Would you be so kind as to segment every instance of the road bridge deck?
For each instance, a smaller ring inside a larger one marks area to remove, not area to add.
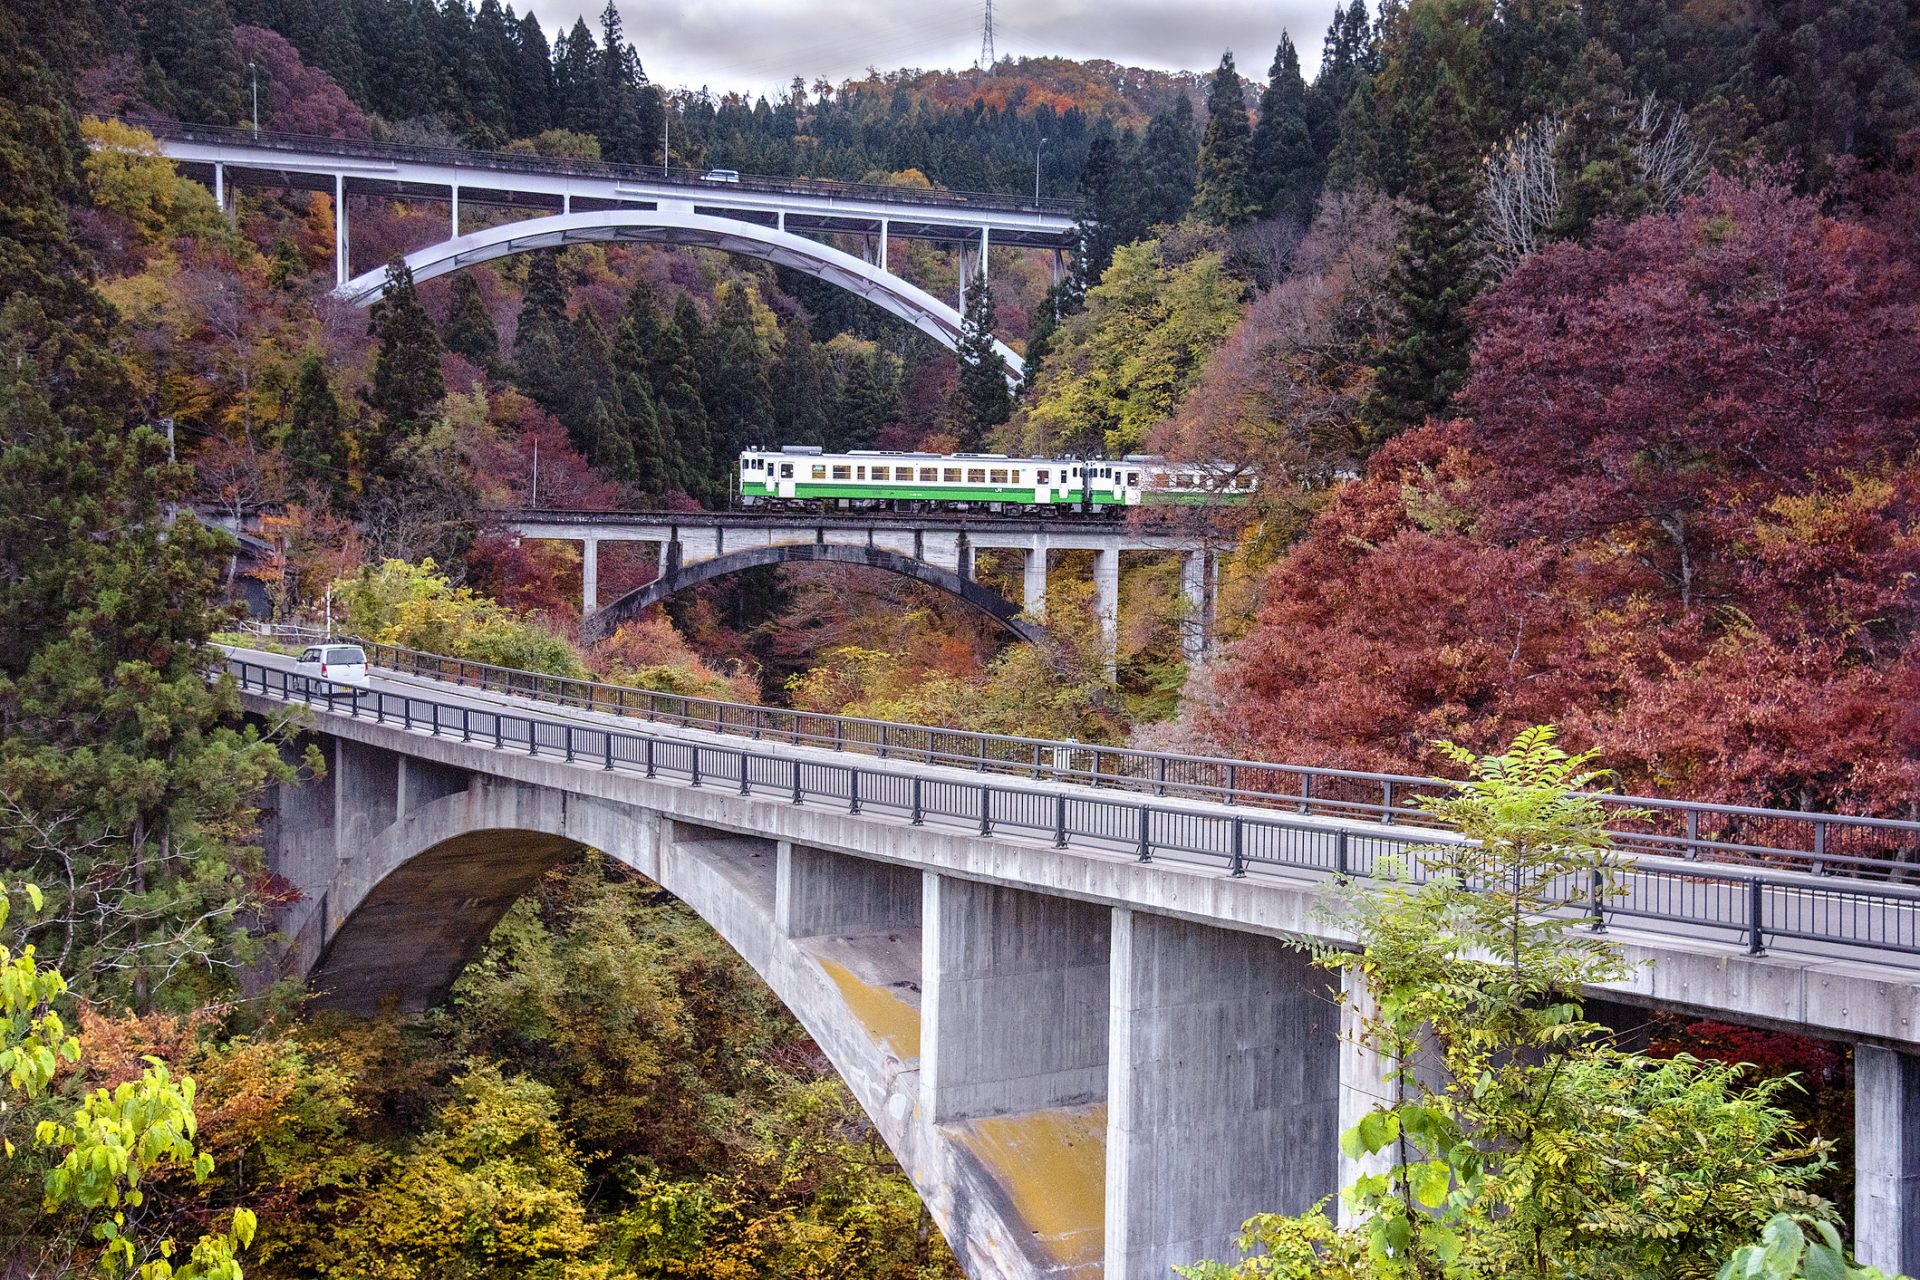
[[[1340,1051],[1336,1006],[1292,941],[1351,942],[1322,909],[1325,885],[1341,876],[1362,882],[1385,858],[1458,837],[1439,831],[982,773],[953,760],[857,756],[762,725],[760,740],[432,679],[376,670],[371,691],[356,698],[305,680],[281,657],[243,652],[232,659],[250,709],[271,717],[303,704],[330,763],[325,797],[288,796],[273,807],[269,862],[310,897],[307,916],[287,921],[303,972],[353,1007],[430,1004],[538,871],[575,846],[603,849],[682,896],[770,980],[845,1075],[976,1279],[1073,1275],[1128,1280],[1164,1274],[1167,1264],[1226,1252],[1241,1218],[1260,1210],[1299,1212],[1334,1189],[1336,1134],[1379,1088],[1359,1056]],[[1632,972],[1594,993],[1621,1002],[1838,1038],[1856,1044],[1861,1072],[1860,1252],[1880,1265],[1914,1267],[1903,1237],[1920,1212],[1920,1175],[1883,1130],[1910,1124],[1920,1059],[1920,890],[1860,880],[1643,856],[1599,914]],[[1040,1223],[1027,1190],[1066,1159],[1085,1209]]]

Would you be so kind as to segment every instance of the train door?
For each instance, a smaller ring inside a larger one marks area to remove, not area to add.
[[[790,500],[794,498],[796,481],[795,474],[796,465],[792,460],[780,459],[777,464],[777,474],[774,480],[775,490],[780,498]]]

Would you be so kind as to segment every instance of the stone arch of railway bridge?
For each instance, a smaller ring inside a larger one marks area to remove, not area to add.
[[[505,512],[493,516],[518,537],[579,542],[582,550],[582,608],[590,636],[604,634],[626,619],[696,583],[754,565],[806,560],[864,565],[924,581],[960,598],[1025,640],[1037,639],[1045,612],[1051,554],[1070,551],[1092,551],[1095,604],[1110,659],[1116,644],[1122,553],[1179,555],[1185,614],[1181,621],[1183,647],[1191,661],[1204,657],[1210,645],[1212,608],[1219,577],[1219,559],[1209,538],[1184,532],[1140,530],[1122,524],[1078,525],[1067,522],[1020,518],[904,519],[884,513],[815,518],[737,513],[585,513]],[[602,543],[638,542],[654,548],[657,579],[602,607],[599,597],[599,554]],[[974,580],[975,553],[984,551],[1021,557],[1021,598],[1017,605]]]

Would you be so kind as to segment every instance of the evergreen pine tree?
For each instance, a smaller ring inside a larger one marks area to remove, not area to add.
[[[826,442],[830,449],[841,450],[870,447],[881,430],[894,423],[899,414],[899,392],[892,368],[884,352],[876,349],[854,352],[847,364],[836,400],[836,408]]]
[[[1208,103],[1209,119],[1199,159],[1199,183],[1193,206],[1199,217],[1221,226],[1239,226],[1251,220],[1257,210],[1249,183],[1250,133],[1242,88],[1231,51],[1225,53],[1210,83]]]
[[[1287,216],[1304,224],[1311,221],[1323,177],[1306,116],[1307,88],[1301,74],[1297,51],[1288,35],[1283,33],[1260,104],[1259,119],[1252,135],[1250,177],[1253,198],[1265,217]]]
[[[716,504],[725,501],[738,452],[749,445],[768,443],[774,434],[771,392],[767,380],[767,361],[747,296],[748,284],[739,284],[725,291],[706,341],[702,374],[709,434],[704,489],[694,489],[696,495]]]
[[[311,354],[303,361],[293,394],[288,433],[284,448],[291,483],[296,492],[314,484],[336,496],[345,496],[347,454],[342,412],[329,381],[323,360],[318,354]]]
[[[1401,315],[1396,339],[1383,354],[1362,412],[1371,439],[1381,441],[1444,411],[1466,379],[1472,345],[1465,311],[1482,284],[1479,246],[1475,243],[1476,167],[1478,156],[1463,91],[1456,75],[1444,69],[1425,105],[1415,142],[1409,198],[1414,205],[1405,238],[1388,280]]]
[[[555,105],[557,96],[551,49],[536,15],[529,10],[514,27],[514,54],[506,82],[514,120],[513,131],[517,137],[531,137],[554,127],[556,122]]]
[[[1176,224],[1186,217],[1194,201],[1196,153],[1191,102],[1182,91],[1169,107],[1153,115],[1141,140],[1134,166],[1133,207],[1128,234],[1121,244],[1133,241],[1155,226]]]
[[[994,304],[984,271],[976,279],[969,295],[957,352],[959,367],[950,412],[956,434],[966,449],[978,449],[989,429],[1009,420],[1013,408],[1006,363],[996,347],[993,334]]]
[[[553,51],[555,91],[559,102],[562,127],[582,134],[595,134],[606,118],[605,81],[601,72],[598,45],[582,18],[577,18],[573,27],[556,42]]]
[[[755,442],[770,447],[785,444],[824,444],[829,430],[830,397],[828,375],[808,327],[797,316],[784,324],[781,355],[771,380],[772,404],[777,423],[777,437]]]
[[[602,115],[594,127],[607,159],[619,163],[642,163],[650,156],[661,134],[661,105],[659,95],[649,86],[637,53],[624,37],[620,15],[614,0],[608,0],[601,16],[602,42],[599,52],[600,106]]]
[[[624,484],[634,484],[637,479],[635,454],[628,431],[618,412],[619,398],[609,344],[591,307],[583,307],[579,316],[571,325],[566,346],[565,401],[558,412],[576,450],[603,476]]]
[[[1110,123],[1103,118],[1095,128],[1080,178],[1076,213],[1078,242],[1074,272],[1077,294],[1097,283],[1128,230],[1128,184],[1122,172],[1120,149]]]
[[[1338,146],[1341,126],[1357,92],[1377,68],[1370,24],[1364,0],[1352,0],[1345,10],[1337,7],[1322,48],[1321,66],[1306,99],[1305,114],[1316,158],[1324,170]]]
[[[139,40],[146,71],[148,97],[158,106],[188,123],[233,124],[241,119],[243,67],[232,36],[233,20],[224,0],[146,0],[140,9]]]
[[[419,301],[412,274],[403,259],[396,257],[388,264],[382,296],[370,309],[369,335],[377,344],[370,387],[361,394],[370,416],[362,431],[362,466],[370,477],[393,478],[401,464],[400,447],[426,430],[446,393],[439,364],[440,345],[429,316]]]
[[[8,6],[0,11],[0,334],[0,630],[0,788],[10,815],[0,826],[0,864],[48,890],[47,920],[69,922],[61,967],[100,1003],[196,1009],[225,990],[225,975],[247,956],[240,914],[261,905],[247,889],[255,866],[229,838],[250,828],[249,808],[267,781],[287,776],[274,747],[242,727],[233,688],[205,678],[219,660],[208,639],[228,615],[216,602],[217,581],[234,543],[190,518],[168,518],[191,496],[191,468],[170,463],[163,437],[136,419],[136,399],[108,345],[112,312],[91,286],[89,264],[69,233],[65,204],[82,200],[80,135],[60,85]]]
[[[450,289],[448,315],[443,337],[446,349],[462,356],[483,369],[491,369],[499,358],[498,333],[491,314],[482,298],[478,283],[470,271],[455,273]]]
[[[1567,87],[1575,105],[1569,109],[1557,156],[1560,172],[1561,211],[1550,231],[1558,238],[1582,238],[1602,217],[1629,219],[1647,210],[1651,196],[1639,174],[1634,153],[1636,110],[1625,91],[1625,73],[1616,54],[1597,41],[1590,43],[1578,73]]]
[[[672,483],[691,494],[696,491],[708,469],[708,427],[702,395],[702,376],[694,353],[704,338],[703,328],[689,298],[681,294],[671,320],[660,327],[658,337],[648,354],[649,379],[662,430],[679,465]]]
[[[645,494],[663,494],[678,486],[681,465],[675,443],[658,409],[649,370],[649,353],[660,340],[660,319],[650,290],[643,280],[636,284],[616,335],[612,360],[619,410],[634,458],[634,485]]]

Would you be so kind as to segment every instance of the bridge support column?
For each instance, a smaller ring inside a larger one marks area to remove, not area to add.
[[[794,939],[825,936],[841,937],[915,929],[921,926],[922,871],[859,858],[780,840],[777,844],[774,920],[782,935]]]
[[[586,538],[582,540],[582,619],[598,611],[597,590],[597,562],[599,539]]]
[[[933,1124],[1095,1103],[1106,1094],[1108,1070],[1109,909],[1062,898],[925,873],[922,893],[921,1110]]]
[[[1094,571],[1096,610],[1102,635],[1103,646],[1109,668],[1113,667],[1117,658],[1117,630],[1119,603],[1120,553],[1116,547],[1097,551]]]
[[[883,272],[889,270],[888,263],[888,245],[890,229],[890,222],[883,218],[880,222],[879,241],[879,251],[878,266]]]
[[[217,206],[224,215],[227,210],[225,176],[223,163],[215,162],[213,166],[214,185],[213,190]]]
[[[1855,1159],[1856,1163],[1855,1250],[1859,1261],[1892,1274],[1920,1274],[1920,1059],[1879,1047],[1861,1045],[1855,1047]]]
[[[460,235],[460,216],[459,203],[460,189],[458,183],[452,183],[450,187],[450,196],[451,208],[450,221],[451,237],[457,239]]]
[[[1186,552],[1182,557],[1181,578],[1182,593],[1187,605],[1187,616],[1184,624],[1183,647],[1189,665],[1197,664],[1206,654],[1209,641],[1207,621],[1208,585],[1208,552],[1201,550]]]
[[[1272,939],[1123,908],[1113,909],[1104,1280],[1160,1280],[1174,1263],[1231,1258],[1241,1223],[1256,1212],[1302,1213],[1335,1188],[1339,1097],[1338,1013],[1309,957]]]
[[[337,287],[344,288],[350,277],[350,259],[344,174],[335,174],[335,258]]]
[[[1044,538],[1037,535],[1026,552],[1023,568],[1023,609],[1031,619],[1039,619],[1045,614],[1048,565],[1048,549]]]

